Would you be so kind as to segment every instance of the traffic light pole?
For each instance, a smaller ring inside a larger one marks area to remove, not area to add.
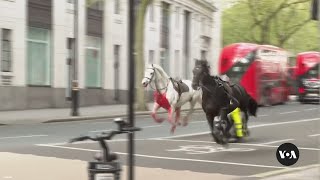
[[[78,4],[78,0],[75,0],[74,3],[74,53],[72,65],[73,75],[72,79],[71,94],[72,101],[71,106],[72,106],[71,111],[71,115],[74,116],[79,116],[78,107],[79,109],[79,89],[77,68],[78,62],[78,39],[78,23],[79,19],[78,17],[79,11]]]
[[[129,71],[128,76],[129,94],[128,92],[129,97],[128,98],[129,102],[128,115],[129,125],[130,127],[134,127],[134,109],[135,81],[135,66],[134,45],[134,35],[135,29],[134,25],[135,13],[135,5],[134,0],[129,0],[128,8],[129,12],[128,11],[129,18],[128,16],[129,21],[128,32],[129,46],[128,59]],[[134,180],[134,132],[132,132],[128,134],[129,143],[128,146],[128,154],[129,152],[128,163],[129,168],[128,171],[128,179],[130,180]]]

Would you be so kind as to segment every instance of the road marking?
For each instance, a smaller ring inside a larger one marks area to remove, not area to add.
[[[291,141],[295,139],[285,139],[281,140],[273,141],[265,143],[260,143],[265,145],[277,143],[279,142],[282,142]]]
[[[313,135],[308,135],[309,137],[313,137],[320,136],[320,134],[311,134]]]
[[[308,109],[304,109],[304,111],[306,111],[317,110],[319,108],[310,108]]]
[[[286,114],[299,112],[301,111],[287,111],[289,112],[284,112],[278,114]]]
[[[101,132],[109,132],[113,130],[111,129],[106,129],[104,130],[100,130],[88,131],[92,133]]]
[[[75,144],[90,144],[97,143],[96,141],[86,140],[84,141],[76,142],[72,143],[66,142],[53,143],[39,144],[35,144],[33,145],[39,146],[43,146],[47,145],[56,146],[68,145]],[[108,143],[117,142],[121,142],[128,141],[128,139],[114,139],[112,140],[108,140]],[[150,139],[133,139],[137,141],[143,141],[148,140]]]
[[[113,130],[114,129],[106,129],[104,130],[100,130],[88,131],[92,133],[101,132],[109,132]],[[164,125],[151,125],[153,126],[148,126],[140,127],[143,129],[150,128],[161,127]]]
[[[44,137],[49,135],[26,135],[24,136],[19,136],[5,137],[0,137],[0,140],[5,139],[14,139],[25,138],[40,137]]]
[[[249,129],[251,128],[255,128],[271,126],[287,124],[291,124],[304,122],[315,121],[319,121],[320,119],[320,118],[314,118],[310,119],[304,119],[292,121],[288,121],[275,123],[271,123],[255,125],[250,126],[249,124]],[[182,135],[168,136],[156,138],[153,139],[159,139],[159,138],[161,139],[166,138],[164,139],[178,138],[194,136],[209,134],[211,132],[209,131],[205,131],[207,132],[196,133],[184,134]]]
[[[262,115],[258,115],[258,117],[265,117],[270,115],[264,115],[266,114]]]
[[[288,121],[275,123],[270,123],[257,125],[249,126],[249,128],[265,127],[270,126],[280,125],[287,124],[299,123],[304,122],[315,121],[319,121],[320,119],[320,118],[313,118],[311,119],[304,119],[292,121]]]
[[[178,142],[182,142],[199,143],[203,143],[216,144],[216,142],[209,141],[205,141],[189,140],[172,139],[166,138],[162,138],[164,139],[158,138],[159,139],[153,138],[155,139],[149,139],[151,140],[168,141]],[[233,144],[237,145],[252,146],[263,147],[267,147],[274,148],[274,147],[278,148],[279,146],[270,145],[262,144],[258,144],[242,143],[232,143],[229,145],[233,145]],[[316,148],[310,148],[302,147],[298,147],[299,149],[308,150],[316,151],[320,151],[320,149]]]
[[[148,126],[140,127],[143,129],[149,128],[162,127],[164,125],[151,125],[153,126]]]
[[[181,158],[177,158],[161,156],[155,156],[140,154],[134,154],[134,156],[139,157],[151,158],[156,159],[174,160],[183,161],[200,162],[218,164],[224,164],[242,166],[256,167],[265,168],[284,169],[288,169],[288,167],[271,166],[265,165],[250,164],[242,163],[229,162],[217,161],[204,160],[196,159]],[[99,150],[87,149],[83,148],[67,147],[62,146],[46,145],[39,145],[37,146],[42,146],[56,148],[67,149],[83,151],[95,152],[99,152]],[[128,155],[128,153],[118,152],[114,152],[114,153],[122,155]]]
[[[193,124],[194,123],[206,123],[208,121],[192,121],[194,122],[189,122]]]
[[[206,145],[187,145],[183,146],[178,146],[181,148],[175,149],[165,150],[167,151],[180,152],[184,152],[187,154],[205,154],[221,152],[243,152],[254,151],[257,149],[249,148],[231,148],[217,147]]]

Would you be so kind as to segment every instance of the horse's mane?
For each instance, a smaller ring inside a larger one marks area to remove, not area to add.
[[[163,78],[167,78],[168,80],[169,76],[167,74],[160,65],[156,64],[149,64],[148,67],[151,68],[155,68],[157,71],[158,69],[158,71],[161,75]]]
[[[195,65],[197,66],[201,66],[201,67],[203,70],[207,75],[203,77],[202,81],[203,85],[215,85],[215,83],[214,83],[216,78],[218,77],[216,76],[211,76],[210,73],[210,66],[208,65],[208,61],[206,60],[196,60]]]

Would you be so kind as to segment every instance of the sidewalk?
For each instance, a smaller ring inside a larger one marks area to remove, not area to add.
[[[261,174],[254,177],[258,178],[258,177],[262,179],[263,180],[319,180],[320,178],[320,164],[313,164],[315,165],[303,166],[305,167],[294,168],[286,170],[282,170],[264,173]]]
[[[71,112],[71,108],[59,109],[36,109],[32,110],[12,111],[0,111],[0,125],[15,124],[24,124],[41,123],[56,122],[75,121],[97,119],[104,119],[120,117],[127,117],[127,104],[122,104],[120,105],[108,105],[100,106],[80,107],[79,112],[80,116],[75,116],[77,117],[70,116]],[[138,111],[134,113],[137,115],[146,115],[150,114],[150,111]],[[188,102],[182,108],[182,110],[188,110],[190,106]],[[153,103],[148,103],[149,110],[152,110]],[[158,113],[162,113],[167,112],[163,109],[159,109]],[[201,107],[198,103],[195,108],[200,109]]]

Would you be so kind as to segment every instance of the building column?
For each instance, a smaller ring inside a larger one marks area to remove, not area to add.
[[[87,8],[86,4],[86,0],[78,0],[78,11],[79,9],[78,16],[79,20],[78,27],[78,58],[77,62],[78,66],[77,72],[78,70],[78,77],[79,87],[81,88],[85,88],[85,56],[86,38],[87,34],[86,33],[86,8]]]
[[[12,85],[17,86],[26,86],[27,80],[26,72],[27,70],[27,47],[26,43],[27,37],[27,15],[26,17],[27,11],[27,1],[19,1],[15,2],[12,2],[12,9],[7,7],[5,9],[1,9],[1,14],[8,16],[12,14],[12,17],[18,21],[1,21],[1,28],[5,28],[12,29],[11,39],[12,41],[12,74]]]
[[[210,27],[210,32],[212,37],[211,44],[210,48],[212,52],[212,56],[210,57],[213,64],[211,64],[212,69],[211,67],[212,74],[218,74],[218,63],[220,54],[222,47],[222,37],[221,39],[222,33],[222,25],[221,21],[222,15],[222,6],[223,2],[219,1],[215,1],[215,5],[217,9],[217,11],[215,12],[213,12],[213,23],[211,29]]]
[[[66,69],[67,67],[66,62],[67,54],[66,52],[67,48],[66,43],[67,45],[67,40],[65,34],[65,29],[66,9],[67,2],[65,1],[52,1],[53,5],[53,10],[52,17],[53,15],[52,34],[52,56],[52,75],[53,79],[52,86],[54,88],[65,88],[67,84],[67,76]]]

